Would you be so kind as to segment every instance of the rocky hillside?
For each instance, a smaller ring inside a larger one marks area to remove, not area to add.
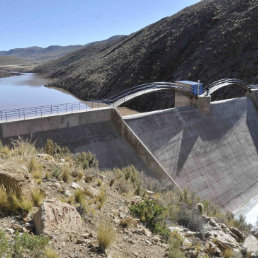
[[[18,139],[9,146],[0,146],[0,257],[46,257],[50,258],[65,257],[165,257],[173,258],[190,257],[258,257],[258,235],[256,231],[250,231],[250,227],[245,223],[243,218],[235,219],[231,213],[224,213],[207,201],[202,201],[192,193],[187,191],[179,192],[165,188],[156,180],[139,173],[133,166],[109,171],[99,171],[98,162],[92,153],[83,153],[71,154],[67,148],[61,147],[48,140],[44,148],[40,150],[35,149],[34,144]]]
[[[40,69],[56,80],[52,85],[64,88],[84,99],[99,99],[108,97],[127,88],[142,83],[154,81],[174,81],[178,79],[201,80],[206,83],[226,77],[237,77],[252,83],[258,83],[257,66],[258,50],[257,39],[258,15],[258,2],[254,0],[204,0],[170,17],[167,17],[127,37],[122,41],[106,46],[89,58],[87,49],[78,52],[58,62],[49,70],[47,65]]]

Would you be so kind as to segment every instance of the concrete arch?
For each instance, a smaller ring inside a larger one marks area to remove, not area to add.
[[[153,83],[149,83],[134,87],[126,90],[108,99],[102,100],[106,103],[111,105],[115,107],[117,107],[128,101],[145,94],[148,94],[154,92],[168,90],[174,89],[184,95],[190,98],[196,98],[196,97],[189,89],[189,88],[179,85],[175,83],[165,82],[155,82]]]
[[[225,87],[234,86],[239,87],[243,89],[247,92],[250,92],[250,89],[254,87],[250,85],[246,82],[238,79],[232,78],[228,79],[222,79],[214,82],[208,85],[207,90],[201,95],[205,96],[209,96],[215,92]]]

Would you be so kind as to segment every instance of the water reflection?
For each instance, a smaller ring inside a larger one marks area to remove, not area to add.
[[[14,76],[0,79],[0,110],[20,108],[37,106],[50,105],[57,105],[57,104],[82,102],[72,95],[68,93],[60,91],[56,89],[44,87],[47,82],[47,80],[43,78],[36,74],[31,73],[27,73],[19,76]]]

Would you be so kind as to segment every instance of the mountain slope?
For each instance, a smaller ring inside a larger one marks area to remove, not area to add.
[[[34,61],[48,61],[50,60],[59,58],[73,51],[77,50],[83,46],[79,45],[75,45],[73,46],[50,46],[46,48],[36,47],[20,48],[12,49],[8,51],[0,51],[0,56],[15,56],[21,58],[28,58],[33,60]]]
[[[28,65],[33,63],[33,61],[29,59],[21,58],[19,58],[15,56],[0,56],[0,65],[6,66],[11,65]]]
[[[258,2],[254,0],[204,0],[170,17],[165,18],[129,36],[119,43],[110,45],[88,58],[88,52],[86,48],[67,58],[63,57],[62,62],[48,70],[47,65],[43,70],[49,72],[49,77],[57,79],[52,85],[64,88],[84,99],[95,99],[108,97],[126,88],[142,83],[154,81],[174,81],[178,79],[188,79],[195,80],[200,79],[205,82],[209,82],[225,77],[237,77],[253,83],[258,83],[257,65],[258,55],[258,35],[257,31],[258,23]]]

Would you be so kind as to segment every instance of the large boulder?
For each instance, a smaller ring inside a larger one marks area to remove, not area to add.
[[[256,257],[258,258],[258,242],[257,238],[253,237],[255,236],[249,235],[245,240],[243,244],[243,248],[245,252],[250,256],[247,257]]]
[[[34,226],[37,234],[43,234],[52,235],[60,232],[64,233],[65,232],[69,233],[70,232],[79,232],[82,227],[82,221],[80,215],[74,207],[66,203],[61,202],[57,200],[45,200],[37,212],[34,214],[33,219]]]

